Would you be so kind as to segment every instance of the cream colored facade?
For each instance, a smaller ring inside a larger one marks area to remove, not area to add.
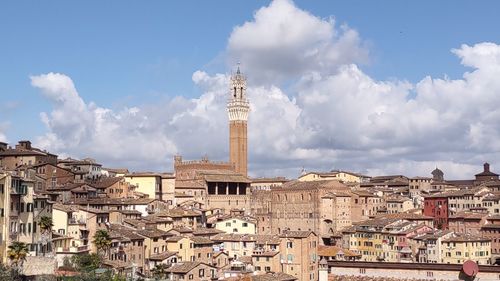
[[[149,198],[156,199],[161,199],[162,196],[161,187],[162,182],[160,174],[150,173],[131,173],[133,174],[128,174],[124,176],[125,180],[131,184],[136,186],[135,191],[142,193],[147,194]]]
[[[256,234],[256,225],[255,223],[248,220],[243,219],[239,218],[229,218],[218,222],[217,221],[215,228],[219,230],[223,231],[226,233],[253,234]]]
[[[388,214],[396,214],[405,212],[410,210],[414,208],[413,201],[409,198],[397,198],[395,199],[386,199],[386,203],[387,211]]]
[[[78,207],[65,205],[56,204],[53,209],[52,217],[54,226],[53,227],[53,231],[61,235],[67,236],[70,239],[69,244],[69,248],[87,246],[90,242],[87,236],[88,231],[86,225],[86,220],[82,217],[77,217]]]
[[[454,237],[454,238],[443,239],[441,250],[442,263],[449,264],[463,264],[465,261],[470,260],[474,261],[480,265],[487,265],[491,264],[491,242],[489,239],[485,239],[477,237]]]
[[[46,216],[51,217],[52,206],[45,197],[39,196],[34,193],[34,188],[37,182],[26,177],[28,174],[21,172],[4,172],[0,174],[0,262],[6,262],[8,246],[14,241],[22,242],[27,244],[30,256],[49,252],[51,248],[51,234],[42,236],[38,223],[41,217]]]

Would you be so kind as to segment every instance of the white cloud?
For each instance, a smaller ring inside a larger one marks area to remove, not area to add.
[[[240,26],[235,27],[228,40],[227,50],[231,62],[241,61],[253,82],[275,83],[279,80],[287,80],[301,75],[305,72],[314,71],[331,72],[342,64],[368,61],[368,50],[364,48],[357,32],[345,25],[340,28],[336,28],[334,18],[322,19],[296,7],[291,0],[275,0],[268,7],[263,7],[256,12],[252,21],[247,22]]]
[[[378,81],[365,74],[355,63],[366,59],[367,54],[357,33],[346,27],[337,30],[332,20],[323,20],[297,8],[291,1],[278,0],[256,12],[254,20],[235,28],[230,36],[227,49],[230,57],[241,57],[243,70],[252,79],[248,91],[251,107],[249,123],[249,148],[250,170],[253,175],[279,175],[296,176],[303,167],[309,170],[345,169],[373,174],[390,174],[427,175],[438,165],[449,178],[467,178],[480,170],[483,161],[488,161],[500,172],[500,124],[500,100],[497,95],[500,91],[500,44],[482,43],[471,46],[465,45],[453,50],[463,65],[472,68],[460,79],[452,80],[427,77],[415,84],[404,81]],[[91,156],[111,165],[157,170],[170,170],[173,153],[181,153],[187,158],[198,158],[206,153],[213,159],[228,160],[228,129],[226,111],[228,77],[225,73],[211,75],[203,71],[197,71],[192,76],[193,81],[204,93],[197,99],[177,97],[150,105],[114,110],[100,107],[81,98],[68,76],[52,73],[32,77],[32,83],[53,103],[53,111],[42,114],[42,119],[49,131],[37,141],[44,148],[77,156]]]
[[[41,119],[49,131],[37,139],[37,145],[55,152],[81,157],[89,156],[107,160],[109,163],[129,165],[140,165],[146,160],[152,164],[162,163],[167,154],[175,152],[175,146],[160,129],[148,121],[148,116],[144,114],[137,108],[125,108],[119,112],[115,112],[109,109],[99,107],[92,103],[86,103],[79,95],[70,77],[56,72],[31,77],[32,85],[41,90],[44,95],[53,105],[53,110],[49,113],[41,113]]]

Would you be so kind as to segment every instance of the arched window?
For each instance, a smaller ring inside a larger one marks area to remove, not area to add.
[[[236,98],[236,87],[234,87],[234,98]]]

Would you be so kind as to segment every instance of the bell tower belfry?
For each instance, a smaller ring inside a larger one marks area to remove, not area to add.
[[[229,143],[230,163],[235,166],[235,171],[247,177],[247,157],[248,153],[247,146],[247,124],[249,109],[249,102],[246,96],[246,78],[241,74],[239,64],[238,66],[236,74],[232,75],[230,81],[230,95],[227,106],[227,110],[229,119]]]

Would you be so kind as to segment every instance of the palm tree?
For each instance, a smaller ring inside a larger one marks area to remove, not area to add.
[[[28,248],[26,243],[15,241],[8,246],[8,250],[7,254],[13,266],[18,269],[22,267],[22,263],[26,260],[26,257],[28,253]]]
[[[54,226],[52,218],[48,216],[42,216],[39,221],[38,224],[40,228],[42,236],[41,238],[42,242],[42,244],[46,244],[47,245],[47,249],[48,251],[48,246],[50,239],[49,235],[51,234],[52,227]],[[45,251],[43,253],[45,256]]]
[[[42,216],[39,221],[38,224],[42,233],[46,233],[51,231],[53,226],[53,221],[51,217],[47,216]]]
[[[97,232],[95,233],[93,242],[97,249],[98,253],[100,253],[101,257],[105,257],[108,251],[111,246],[111,239],[109,234],[107,230],[101,229],[102,230],[97,230]]]

